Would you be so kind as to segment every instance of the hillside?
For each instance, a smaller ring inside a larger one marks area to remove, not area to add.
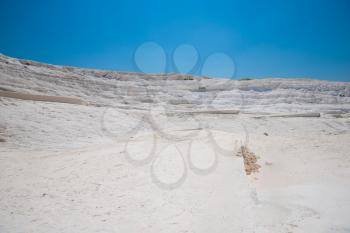
[[[350,83],[345,83],[315,80],[278,78],[255,80],[229,80],[174,74],[149,75],[138,73],[114,72],[52,65],[0,56],[0,232],[219,232],[350,232],[348,217],[350,213],[350,156]]]

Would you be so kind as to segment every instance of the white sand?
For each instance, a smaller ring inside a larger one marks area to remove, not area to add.
[[[0,142],[0,233],[25,232],[83,232],[262,232],[350,232],[350,153],[350,84],[323,81],[271,79],[255,81],[231,81],[203,79],[185,80],[179,75],[161,76],[150,76],[128,73],[117,73],[53,66],[0,56],[0,92],[14,91],[10,97],[40,96],[40,100],[46,96],[58,101],[50,102],[0,97],[0,137],[5,142]],[[259,172],[246,176],[242,157],[235,156],[241,145],[245,145],[258,156]],[[68,97],[89,105],[58,103]],[[201,86],[206,86],[206,91],[198,91]],[[218,110],[226,110],[220,115]]]

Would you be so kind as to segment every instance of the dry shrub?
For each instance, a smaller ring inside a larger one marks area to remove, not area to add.
[[[260,167],[261,167],[257,162],[258,158],[254,153],[249,150],[247,146],[241,146],[238,156],[242,156],[244,161],[245,171],[247,175],[250,175],[251,173],[258,172]]]

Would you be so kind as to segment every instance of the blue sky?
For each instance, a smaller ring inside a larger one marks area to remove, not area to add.
[[[0,53],[14,57],[29,59],[55,64],[125,71],[140,71],[140,65],[134,60],[138,47],[149,41],[157,43],[166,53],[162,56],[146,56],[149,63],[164,65],[164,72],[179,72],[173,59],[177,46],[190,45],[198,51],[198,61],[190,72],[194,74],[203,74],[203,70],[210,70],[212,74],[223,72],[226,66],[220,67],[220,60],[208,68],[203,66],[212,54],[220,53],[232,58],[234,65],[234,78],[249,77],[256,78],[279,77],[312,78],[343,81],[350,81],[350,1],[342,0],[310,0],[260,1],[256,0],[236,1],[221,0],[211,1],[187,1],[183,0],[173,1],[152,0],[148,1],[95,1],[81,0],[75,1],[61,0],[57,1],[37,0],[28,1],[22,0],[0,0]],[[182,67],[194,61],[183,56]],[[168,62],[156,61],[160,58]]]

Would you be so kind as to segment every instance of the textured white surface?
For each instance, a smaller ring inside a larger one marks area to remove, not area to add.
[[[218,232],[349,232],[350,198],[350,143],[350,84],[312,80],[274,79],[243,81],[208,79],[177,75],[147,75],[131,73],[119,73],[54,66],[0,56],[0,91],[13,91],[24,93],[78,98],[89,103],[88,106],[60,103],[31,101],[0,97],[0,137],[6,141],[0,143],[0,232]],[[260,172],[249,176],[245,175],[242,158],[234,155],[243,142],[259,157]],[[240,110],[240,114],[186,114],[182,112],[205,110]],[[271,117],[270,115],[317,112],[322,114],[318,118],[296,117],[287,118]]]

